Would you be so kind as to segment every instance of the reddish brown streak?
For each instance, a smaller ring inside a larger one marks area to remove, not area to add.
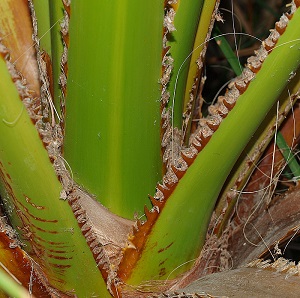
[[[24,194],[22,195],[24,196],[27,203],[28,203],[35,208],[41,210],[46,208],[43,206],[38,206],[31,202],[31,199]]]
[[[58,256],[51,254],[47,254],[48,257],[59,260],[70,260],[74,258],[71,257],[66,257]]]
[[[56,268],[64,270],[69,268],[72,266],[70,265],[65,265],[53,263],[49,263],[50,266]]]
[[[32,218],[38,221],[43,222],[56,223],[59,221],[57,220],[49,220],[43,219],[39,217],[34,216],[33,214],[29,212],[27,207],[25,207],[25,205],[20,202],[19,201],[19,205],[22,206],[23,209],[26,213],[27,214]],[[45,207],[41,207],[40,210],[43,209],[45,209]],[[34,204],[30,203],[31,206],[34,206],[32,205]],[[28,198],[25,196],[24,194],[25,198]]]
[[[166,247],[159,250],[158,249],[158,253],[160,253],[166,250],[174,244],[174,242],[171,243],[167,246]]]

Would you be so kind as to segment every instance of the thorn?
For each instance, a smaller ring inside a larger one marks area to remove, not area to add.
[[[281,35],[285,32],[286,28],[286,24],[285,26],[281,26],[281,23],[280,22],[276,22],[275,24],[275,28],[277,32]]]
[[[266,40],[262,42],[262,46],[265,48],[268,53],[272,53],[271,52],[275,45],[273,42],[267,39]],[[250,68],[253,72],[258,73],[256,72],[260,69],[256,70],[256,71],[251,68]]]
[[[70,11],[71,7],[70,9],[70,3],[67,2],[69,1],[63,1],[64,8],[66,11],[69,17],[70,15]]]
[[[287,13],[285,13],[285,15],[290,21],[292,18],[293,14]],[[300,4],[300,1],[299,2]],[[295,3],[296,5],[296,2]]]
[[[154,207],[157,206],[160,210],[163,205],[163,202],[160,201],[155,199],[153,196],[149,195],[148,194],[148,198],[149,198],[151,202]]]
[[[137,220],[136,224],[137,222],[137,229],[139,230],[141,228],[142,224],[141,220]]]
[[[156,188],[162,192],[163,194],[165,190],[164,186],[159,183],[158,183],[156,187]]]
[[[247,59],[247,65],[250,70],[255,73],[257,73],[260,69],[262,64],[259,58],[260,57],[252,56]],[[272,49],[274,47],[273,45]]]
[[[235,105],[235,104],[234,100],[233,102],[228,102],[229,98],[225,97],[223,101],[224,106],[230,111],[232,110]]]
[[[82,225],[81,230],[82,232],[86,233],[91,230],[91,226],[88,224],[86,223]]]
[[[164,57],[169,51],[170,50],[170,46],[166,46],[168,47],[163,48],[162,56]]]
[[[185,153],[181,151],[180,154],[181,152],[181,156],[183,159],[187,164],[189,166],[192,164],[196,156],[197,155],[192,156],[192,157],[185,155]]]
[[[68,199],[71,204],[72,204],[78,201],[78,198],[75,196],[70,195],[69,197],[68,195]]]
[[[86,222],[87,219],[86,212],[82,213],[81,215],[77,216],[74,214],[76,218],[78,223],[81,224],[87,223]]]
[[[186,171],[181,170],[177,168],[173,165],[171,165],[172,170],[174,174],[175,174],[178,179],[179,180],[183,177]]]
[[[136,250],[137,249],[135,245],[130,241],[127,241],[126,244],[126,248],[124,249],[135,249]]]
[[[206,124],[214,133],[217,130],[220,124],[220,120],[219,122],[217,117],[211,117],[211,118],[207,120]]]
[[[169,195],[170,191],[170,190],[159,183],[158,183],[156,187],[159,191],[161,191],[164,197],[164,199],[167,199]]]
[[[133,233],[136,234],[139,230],[139,229],[136,221],[133,226]]]
[[[201,144],[202,142],[201,135],[201,131],[200,133],[198,132],[195,136],[195,140],[199,143]]]
[[[227,117],[225,116],[227,116],[229,111],[228,110],[226,106],[225,107],[224,103],[220,103],[218,108],[219,114],[223,119]]]
[[[76,201],[75,204],[72,204],[71,207],[74,214],[75,216],[75,212],[80,209],[80,207],[77,203],[76,205]]]
[[[243,94],[247,89],[250,82],[241,81],[237,81],[236,83],[235,81],[235,87],[239,90],[240,94]]]
[[[89,246],[90,248],[92,244],[94,244],[96,237],[96,235],[92,234],[88,237],[86,237],[86,240]]]
[[[208,107],[208,111],[210,115],[218,115],[218,111],[216,105],[211,105]]]
[[[192,146],[199,152],[197,153],[201,152],[202,148],[203,150],[203,146],[202,146],[200,141],[196,138],[197,139],[192,142]]]
[[[160,212],[160,208],[158,206],[154,206],[153,209],[158,215]]]
[[[68,45],[69,43],[69,35],[62,35],[62,38],[65,44]]]
[[[203,127],[202,126],[201,133],[201,137],[200,137],[202,142],[201,143],[203,147],[204,148],[209,141],[213,133],[213,132],[207,125]]]
[[[80,206],[77,207],[80,207],[76,209],[78,210],[74,211],[74,213],[75,217],[76,217],[85,213],[85,209],[84,211]]]
[[[167,188],[166,189],[166,198],[168,198],[175,188],[175,187],[177,184],[177,182],[170,181],[166,181],[165,184]]]
[[[147,218],[147,222],[154,222],[158,215],[158,213],[154,211],[156,210],[154,209],[149,210],[145,205],[144,207],[144,212]]]
[[[147,219],[151,216],[150,213],[151,213],[146,205],[144,207],[144,212],[147,218]]]

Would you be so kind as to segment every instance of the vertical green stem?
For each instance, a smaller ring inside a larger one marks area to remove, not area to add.
[[[105,1],[72,1],[71,6],[69,64],[69,72],[66,105],[66,116],[65,157],[70,164],[76,181],[93,194],[107,207],[123,217],[132,218],[135,211],[140,210],[147,201],[147,194],[153,192],[157,181],[161,178],[161,165],[159,137],[160,133],[160,113],[159,106],[160,90],[158,81],[160,76],[163,20],[163,0],[146,1],[141,4],[131,0]]]

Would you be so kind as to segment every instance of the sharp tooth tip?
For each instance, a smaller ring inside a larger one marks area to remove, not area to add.
[[[128,249],[132,248],[130,249],[136,249],[136,247],[131,241],[127,241],[126,244],[126,248]]]

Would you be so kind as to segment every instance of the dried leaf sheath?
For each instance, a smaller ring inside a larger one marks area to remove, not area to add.
[[[27,85],[32,92],[34,92],[33,96],[38,98],[40,91],[40,87],[38,77],[39,76],[35,56],[35,48],[32,39],[32,25],[30,17],[30,11],[26,2],[26,1],[5,0],[0,2],[0,35],[1,41],[10,51],[11,59],[17,70],[22,72],[23,77],[26,78]],[[22,27],[19,27],[18,20],[22,20]]]
[[[285,297],[287,294],[291,297],[298,297],[300,294],[299,288],[297,287],[299,279],[299,270],[294,263],[282,258],[280,258],[274,262],[259,260],[255,260],[247,265],[237,269],[222,272],[215,274],[211,274],[205,277],[199,279],[182,289],[175,291],[169,291],[165,293],[151,296],[153,298],[163,298],[167,297],[172,298],[195,298],[226,297],[235,297],[237,294],[241,297],[275,297],[276,294],[279,297]]]

